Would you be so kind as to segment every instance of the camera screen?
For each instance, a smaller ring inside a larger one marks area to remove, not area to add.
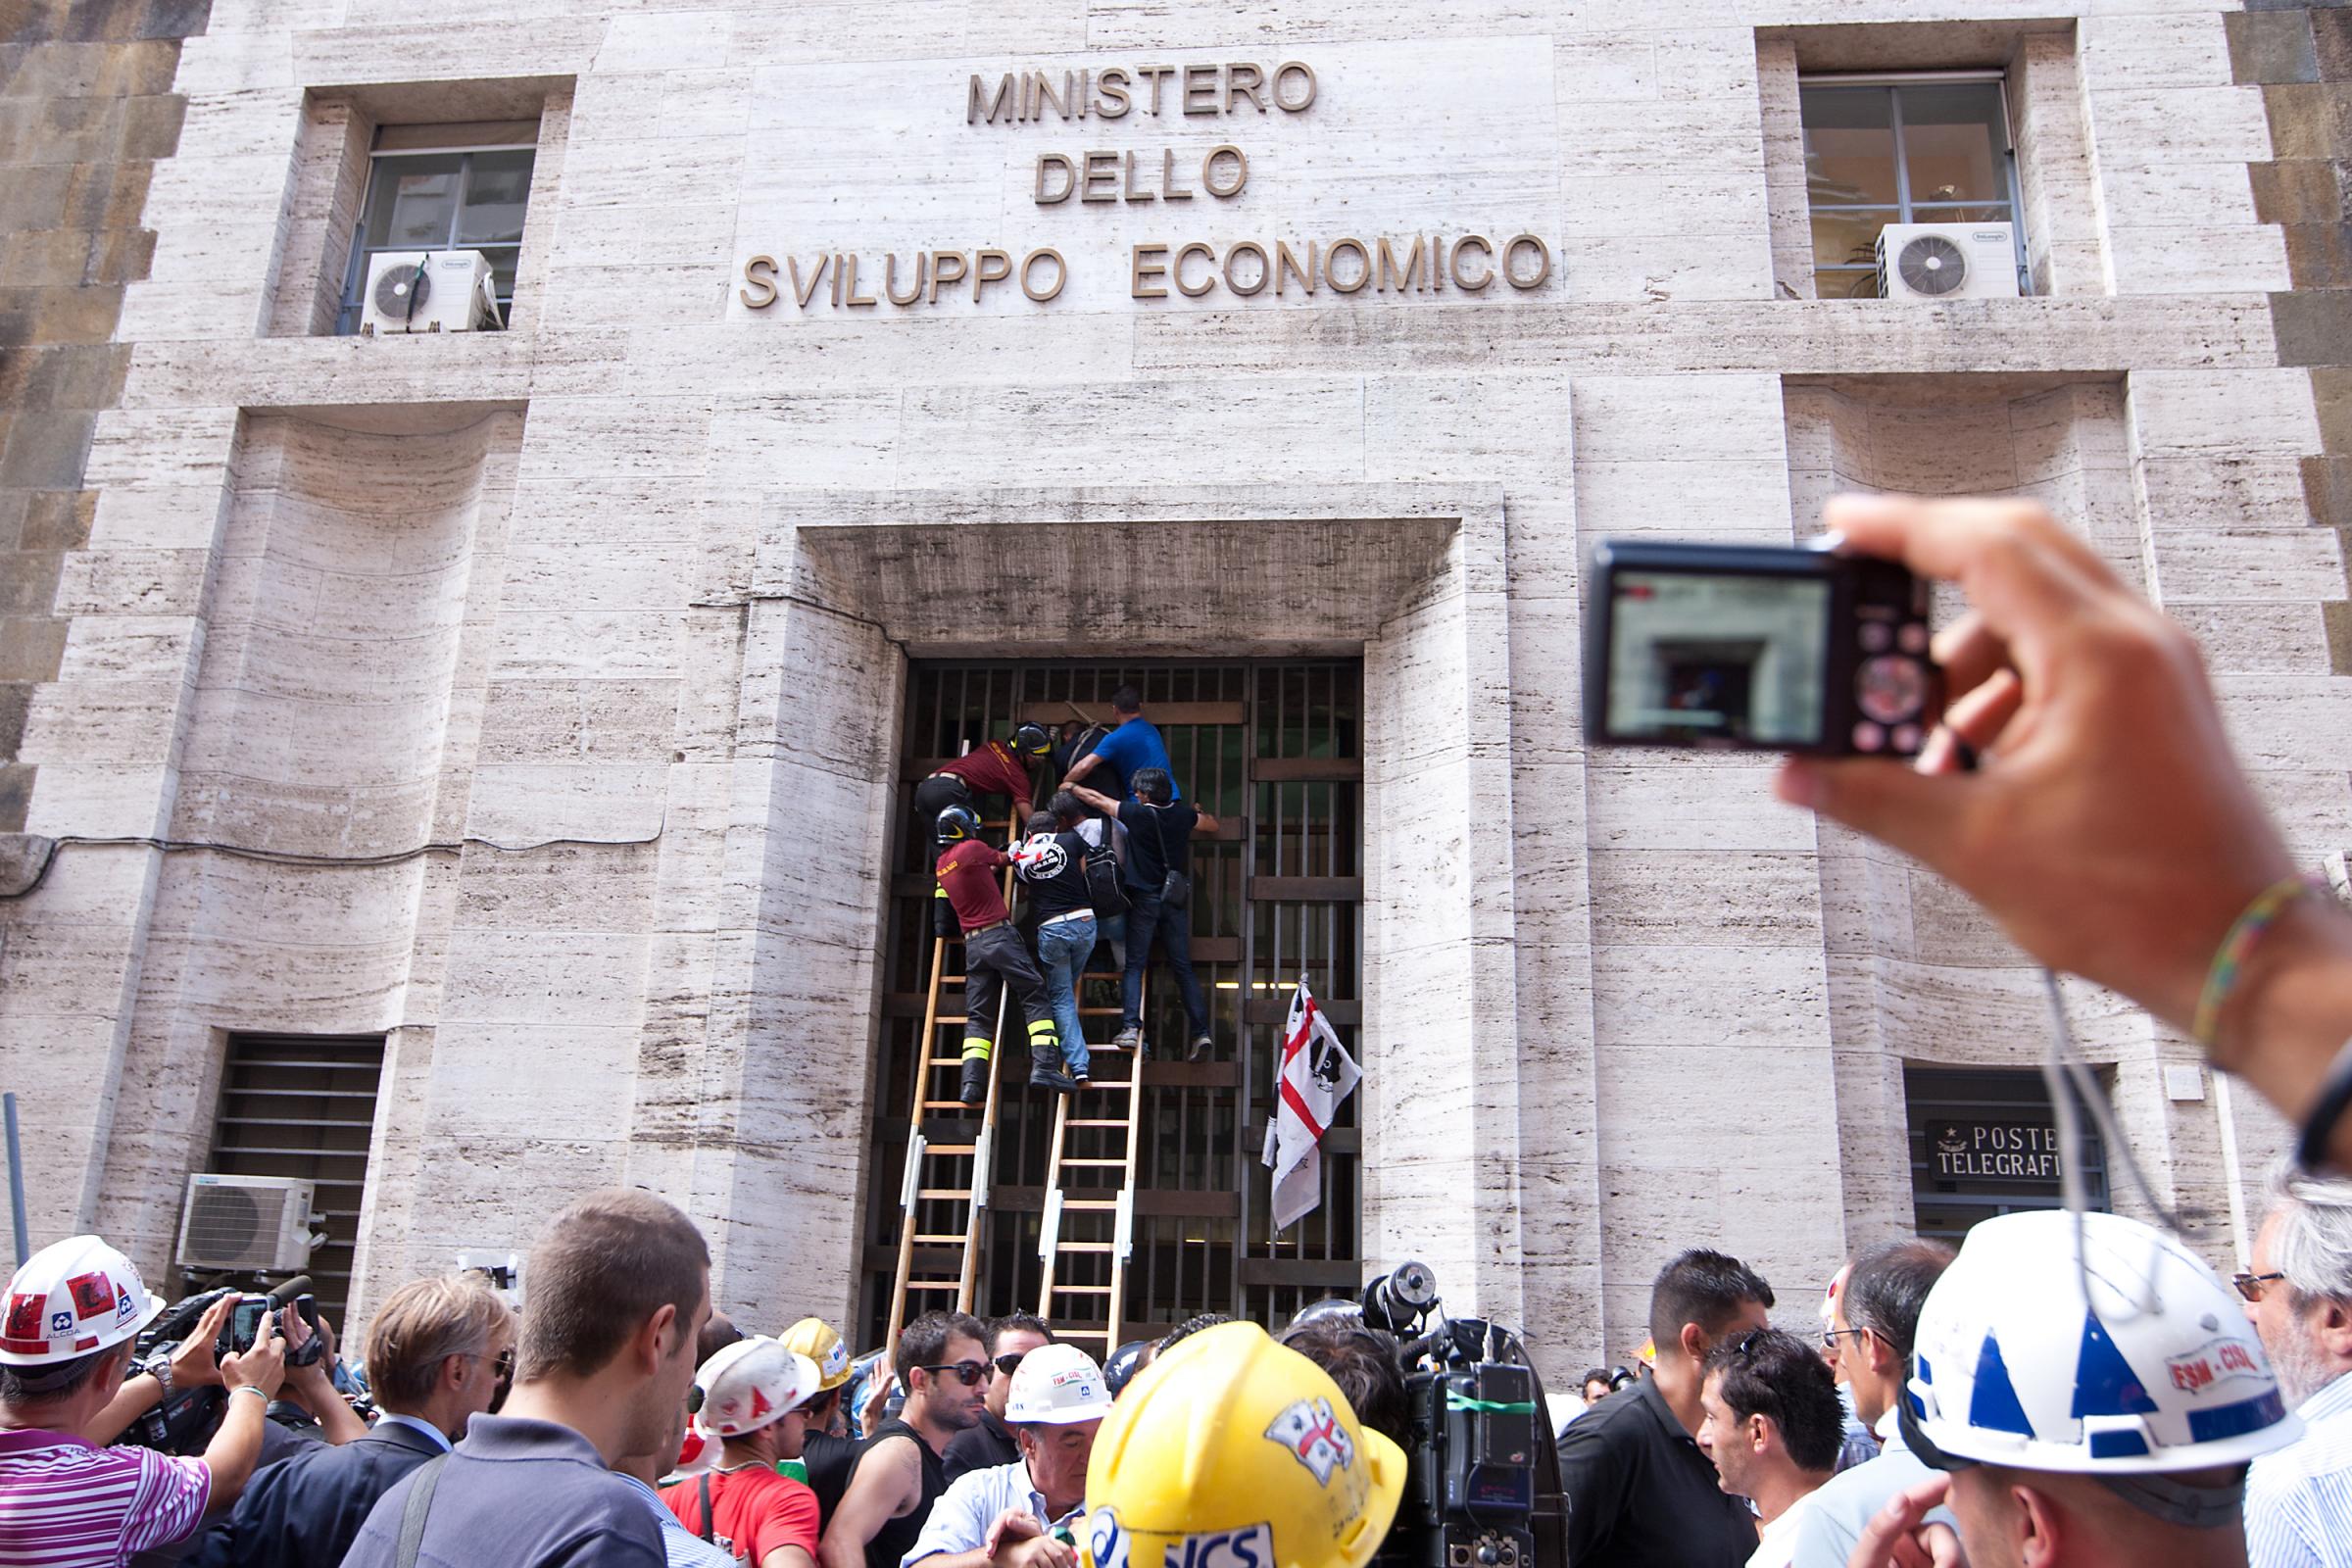
[[[1620,570],[1613,575],[1606,725],[1612,739],[1776,747],[1818,745],[1823,733],[1831,585],[1818,577]]]

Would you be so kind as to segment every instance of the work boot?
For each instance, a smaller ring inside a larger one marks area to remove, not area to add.
[[[1110,1048],[1116,1050],[1142,1050],[1143,1034],[1140,1025],[1128,1025],[1121,1028],[1114,1037]]]
[[[987,1099],[989,1068],[987,1059],[974,1057],[962,1060],[959,1098],[965,1108],[976,1110],[984,1106]]]
[[[1192,1062],[1200,1062],[1205,1060],[1213,1047],[1212,1037],[1206,1033],[1201,1033],[1191,1042],[1187,1059]]]
[[[1059,1070],[1057,1063],[1050,1063],[1044,1055],[1033,1058],[1033,1065],[1029,1080],[1030,1086],[1066,1094],[1074,1092],[1077,1087],[1076,1081]]]

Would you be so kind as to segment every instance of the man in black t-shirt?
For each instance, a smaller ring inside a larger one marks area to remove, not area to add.
[[[1188,1059],[1203,1060],[1212,1046],[1204,999],[1190,959],[1190,891],[1179,907],[1169,907],[1165,897],[1170,873],[1184,874],[1189,885],[1189,844],[1195,831],[1217,832],[1219,820],[1188,801],[1174,801],[1172,782],[1164,769],[1139,768],[1131,779],[1132,798],[1121,802],[1080,785],[1069,786],[1082,802],[1112,814],[1125,827],[1127,852],[1121,869],[1129,899],[1123,984],[1123,1018],[1114,1045],[1122,1049],[1142,1049],[1141,993],[1155,935],[1164,950],[1184,1002],[1191,1041]]]
[[[1081,1030],[1077,997],[1079,983],[1097,943],[1097,924],[1083,864],[1087,846],[1076,832],[1062,831],[1052,811],[1038,811],[1027,818],[1028,837],[1014,850],[1015,871],[1035,919],[1037,956],[1066,1072],[1077,1088],[1089,1087],[1090,1054]]]

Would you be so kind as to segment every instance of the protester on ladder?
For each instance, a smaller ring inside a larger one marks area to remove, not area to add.
[[[977,1108],[985,1103],[1000,994],[1009,985],[1026,1018],[1033,1058],[1031,1085],[1069,1093],[1076,1084],[1060,1071],[1061,1053],[1050,1000],[1039,971],[1011,923],[996,875],[1014,860],[979,839],[980,820],[967,807],[952,806],[940,813],[936,836],[941,852],[935,870],[941,893],[960,922],[964,936],[965,1014],[959,1097],[966,1107]]]
[[[1053,1530],[1077,1530],[1095,1439],[1113,1402],[1102,1373],[1092,1357],[1074,1346],[1056,1343],[1028,1352],[1010,1379],[1005,1418],[1017,1441],[1017,1457],[1010,1462],[967,1473],[952,1483],[933,1509],[919,1539],[903,1559],[904,1568],[1069,1568],[1075,1549],[1053,1539]]]
[[[862,1448],[844,1496],[827,1523],[819,1550],[820,1568],[897,1568],[920,1534],[935,1501],[946,1489],[943,1453],[955,1437],[978,1422],[988,1374],[981,1324],[966,1313],[936,1311],[917,1316],[901,1331],[893,1355],[908,1393],[900,1416],[879,1426]]]
[[[1097,923],[1085,862],[1088,846],[1078,833],[1061,830],[1054,814],[1042,810],[1028,817],[1027,836],[1016,854],[1016,872],[1037,919],[1037,953],[1066,1072],[1076,1088],[1088,1087],[1091,1059],[1078,1009],[1078,986],[1097,944]]]
[[[1064,788],[1073,788],[1107,764],[1115,781],[1112,794],[1120,797],[1132,791],[1137,773],[1152,767],[1172,775],[1171,761],[1160,732],[1143,713],[1141,693],[1134,685],[1127,684],[1115,689],[1111,701],[1115,725],[1089,753],[1073,761],[1061,782]],[[1181,789],[1173,789],[1173,798],[1182,799]]]
[[[1024,722],[1016,728],[1009,742],[993,740],[946,763],[917,784],[911,799],[917,821],[933,825],[945,809],[957,806],[977,814],[981,799],[994,795],[1008,798],[1019,819],[1026,816],[1036,804],[1036,787],[1025,760],[1050,760],[1053,749],[1052,735],[1043,725]],[[945,898],[934,897],[934,936],[954,936],[953,915]]]
[[[1079,784],[1071,790],[1081,801],[1115,817],[1127,830],[1127,855],[1122,866],[1130,906],[1122,982],[1123,1023],[1113,1043],[1117,1049],[1142,1049],[1142,985],[1155,936],[1163,947],[1181,994],[1190,1030],[1190,1059],[1202,1060],[1212,1047],[1205,1002],[1191,962],[1189,847],[1195,831],[1217,832],[1220,822],[1211,814],[1174,797],[1172,781],[1164,768],[1149,767],[1134,773],[1132,797],[1121,802]]]

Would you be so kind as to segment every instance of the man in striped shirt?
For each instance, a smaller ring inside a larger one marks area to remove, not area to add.
[[[122,1568],[133,1553],[184,1540],[198,1528],[206,1512],[234,1502],[259,1457],[267,1407],[283,1378],[283,1350],[275,1314],[267,1314],[254,1349],[221,1358],[218,1374],[230,1395],[220,1426],[202,1457],[183,1458],[142,1448],[99,1446],[88,1434],[120,1432],[122,1422],[108,1415],[124,1383],[137,1335],[162,1309],[125,1257],[93,1236],[78,1236],[36,1252],[9,1283],[0,1334],[0,1562],[45,1568]],[[222,1315],[215,1312],[200,1325],[199,1333],[217,1333]]]
[[[2285,1395],[2305,1425],[2300,1441],[2255,1460],[2246,1489],[2245,1519],[2250,1568],[2352,1568],[2352,1181],[2307,1177],[2283,1165],[2271,1177],[2273,1206],[2254,1242],[2249,1270],[2234,1279]]]

